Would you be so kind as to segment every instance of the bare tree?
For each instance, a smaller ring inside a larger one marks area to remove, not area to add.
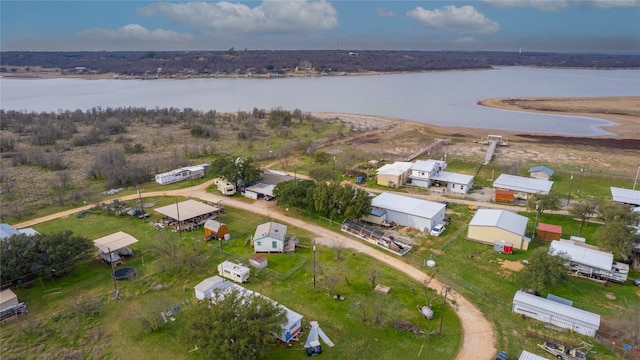
[[[335,249],[336,253],[336,259],[337,261],[341,261],[343,258],[342,259],[342,254],[345,248],[345,244],[346,245],[344,240],[339,240],[335,239],[337,240],[333,240],[333,248]]]
[[[379,274],[377,269],[376,268],[372,268],[370,271],[368,279],[369,281],[369,285],[370,289],[374,289],[375,288],[377,279]]]

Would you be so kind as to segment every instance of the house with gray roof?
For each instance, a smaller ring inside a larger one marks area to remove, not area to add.
[[[472,188],[474,177],[470,175],[444,171],[448,163],[444,161],[430,159],[428,160],[417,160],[413,166],[410,173],[411,184],[415,186],[424,187],[428,188],[433,186],[442,187],[444,192],[444,190],[461,194],[466,194]]]
[[[285,243],[287,239],[287,227],[288,226],[271,221],[257,226],[253,239],[254,251],[257,253],[285,253]]]
[[[554,170],[551,169],[545,166],[533,166],[528,170],[529,174],[530,177],[533,178],[543,180],[550,180],[554,174]]]
[[[509,211],[496,209],[478,209],[468,226],[468,230],[467,239],[474,241],[492,245],[498,241],[503,241],[513,244],[514,249],[527,250],[531,239],[526,236],[528,218]]]
[[[372,207],[384,210],[386,211],[386,221],[395,223],[402,226],[411,227],[424,232],[428,232],[436,225],[444,221],[446,205],[439,203],[396,194],[384,192],[372,199]]]
[[[30,236],[41,234],[32,228],[16,229],[10,225],[6,223],[0,223],[0,240],[3,240],[11,237],[11,236],[24,234]]]

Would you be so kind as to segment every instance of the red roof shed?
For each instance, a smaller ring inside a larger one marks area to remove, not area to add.
[[[543,223],[538,223],[537,238],[545,240],[560,240],[562,233],[562,227],[558,225],[555,225]]]

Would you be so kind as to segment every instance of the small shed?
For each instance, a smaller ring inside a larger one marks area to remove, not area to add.
[[[554,174],[554,170],[551,169],[545,166],[534,166],[529,169],[529,176],[532,178],[543,180],[550,180]]]
[[[560,327],[568,329],[587,336],[594,337],[600,325],[600,315],[550,300],[521,291],[517,291],[513,299],[512,311],[534,319]]]
[[[259,254],[255,255],[249,259],[249,264],[254,267],[260,269],[267,267],[268,263],[268,260],[263,256]]]
[[[208,278],[202,281],[194,287],[195,291],[195,295],[198,300],[202,300],[206,298],[211,298],[212,295],[217,283],[225,281],[222,277],[216,275]]]
[[[514,196],[514,192],[510,190],[498,189],[495,190],[494,198],[495,202],[500,203],[513,203],[515,197]]]
[[[364,216],[361,217],[360,220],[370,223],[378,225],[380,225],[386,222],[386,211],[382,209],[372,207],[368,215]]]
[[[560,240],[562,233],[562,227],[558,225],[555,225],[543,223],[539,223],[537,233],[536,235],[539,239],[551,241],[552,240]]]
[[[18,305],[19,303],[17,296],[12,290],[8,289],[1,292],[0,293],[0,311],[2,311],[11,307]]]
[[[229,233],[227,225],[218,221],[210,219],[205,222],[204,227],[204,238],[206,241],[213,240],[219,240],[223,239],[225,235]]]

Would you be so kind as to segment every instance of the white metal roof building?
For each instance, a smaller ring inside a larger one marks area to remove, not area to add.
[[[542,356],[537,355],[529,352],[525,350],[523,350],[520,355],[518,359],[519,360],[548,360],[548,359]]]
[[[510,190],[523,195],[517,196],[526,198],[526,194],[548,194],[552,187],[554,181],[550,181],[505,174],[501,174],[493,183],[494,188]]]
[[[636,190],[626,189],[614,187],[610,187],[611,192],[613,201],[622,203],[627,204],[631,204],[636,206],[640,206],[640,191]]]
[[[497,241],[505,241],[513,244],[515,249],[527,250],[530,240],[526,235],[526,231],[528,222],[528,218],[509,211],[496,209],[478,209],[469,224],[467,239],[492,245]]]
[[[421,231],[429,231],[436,225],[444,221],[446,205],[440,203],[384,192],[372,199],[372,207],[386,210],[386,222],[394,222],[398,225],[412,227]]]
[[[517,291],[513,299],[512,311],[562,328],[566,328],[587,336],[594,337],[600,325],[600,315],[559,303],[521,291]]]
[[[120,231],[94,240],[94,244],[98,249],[104,253],[115,252],[120,249],[128,246],[138,242],[138,240],[132,236],[124,232]]]

